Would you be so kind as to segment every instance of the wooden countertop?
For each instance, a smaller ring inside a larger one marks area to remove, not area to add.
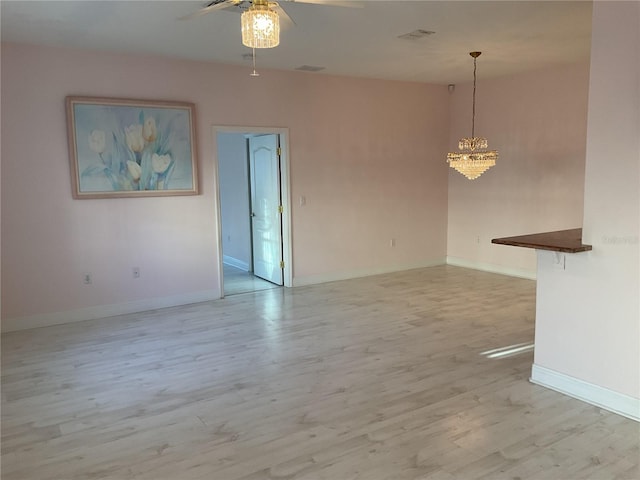
[[[588,245],[582,244],[582,228],[573,229],[509,237],[498,238],[492,239],[492,243],[497,244],[514,246],[569,253],[575,253],[588,251],[592,250],[592,246]]]

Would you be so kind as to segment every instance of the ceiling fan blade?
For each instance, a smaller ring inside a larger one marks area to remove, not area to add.
[[[356,1],[352,1],[330,0],[283,0],[292,3],[299,3],[314,4],[328,6],[334,6],[352,8],[362,8],[365,6],[360,2]]]
[[[217,3],[213,3],[208,6],[201,9],[197,11],[187,15],[179,18],[179,20],[189,20],[200,16],[205,15],[214,11],[223,9],[231,7],[241,2],[241,0],[224,0]]]
[[[297,25],[295,22],[280,5],[274,2],[269,4],[272,9],[277,13],[280,18],[281,24],[284,28],[286,28]]]

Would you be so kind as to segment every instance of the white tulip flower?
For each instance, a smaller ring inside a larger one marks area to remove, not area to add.
[[[126,142],[128,146],[132,152],[140,152],[143,150],[145,142],[143,136],[143,126],[139,124],[135,124],[125,128],[125,132]]]
[[[171,162],[171,158],[169,154],[162,155],[152,154],[152,166],[155,173],[160,174],[165,172],[169,166]]]
[[[127,161],[127,166],[129,173],[132,177],[134,181],[134,182],[138,182],[141,176],[142,170],[140,166],[135,162],[131,161]]]
[[[143,129],[143,136],[144,140],[148,142],[152,142],[156,139],[157,135],[157,130],[155,120],[153,117],[147,117],[144,122]]]
[[[100,154],[104,152],[106,148],[106,136],[104,131],[100,130],[93,130],[90,134],[88,140],[90,149],[94,152]]]

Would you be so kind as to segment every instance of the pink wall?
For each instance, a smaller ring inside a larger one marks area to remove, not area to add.
[[[589,64],[580,64],[489,80],[482,80],[482,61],[492,53],[485,51],[478,61],[478,73],[476,111],[476,135],[487,137],[490,148],[499,150],[497,165],[472,182],[450,168],[449,174],[448,256],[451,261],[478,268],[528,276],[535,275],[536,263],[534,250],[490,244],[492,238],[578,227],[582,226],[586,135],[586,120],[589,79]],[[471,136],[472,83],[458,86],[452,96],[450,148],[457,149],[457,142],[462,137]],[[470,76],[474,64],[469,56]]]
[[[640,128],[640,2],[594,2],[588,122],[583,242],[594,246],[591,252],[567,256],[567,271],[556,271],[543,255],[539,266],[534,377],[538,366],[556,373],[559,378],[586,382],[592,386],[586,389],[580,384],[578,389],[584,396],[586,392],[606,407],[624,412],[640,420],[640,250],[639,246],[640,212],[639,176]],[[567,388],[576,382],[566,380],[562,386]]]
[[[13,319],[12,328],[18,328],[21,318],[95,308],[108,305],[139,305],[146,299],[173,298],[172,303],[219,297],[216,211],[214,181],[212,125],[276,126],[290,128],[291,185],[293,199],[306,195],[307,205],[302,209],[292,202],[294,277],[355,273],[367,270],[400,268],[444,259],[446,247],[447,173],[443,158],[447,149],[449,100],[446,87],[263,70],[259,78],[251,78],[247,68],[156,58],[4,44],[2,48],[2,319]],[[196,104],[201,195],[189,197],[93,200],[71,200],[64,103],[67,94],[192,101]],[[92,272],[93,286],[82,285],[83,272]],[[141,279],[132,279],[131,266],[141,267]],[[388,246],[391,237],[398,239],[395,249]],[[44,321],[63,321],[64,315]]]
[[[292,203],[298,205],[299,196],[306,197],[306,206],[293,209],[294,277],[325,275],[336,272],[362,271],[373,267],[410,266],[444,258],[446,246],[446,209],[447,173],[441,159],[445,152],[448,127],[448,100],[445,87],[396,83],[397,89],[381,82],[340,79],[336,77],[319,77],[308,83],[299,123],[291,121]],[[390,238],[397,238],[396,248],[390,248]]]

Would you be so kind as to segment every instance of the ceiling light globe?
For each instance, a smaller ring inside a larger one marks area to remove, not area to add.
[[[246,46],[252,48],[271,48],[276,47],[279,43],[280,26],[278,13],[270,10],[267,3],[257,2],[241,15],[242,43]]]

